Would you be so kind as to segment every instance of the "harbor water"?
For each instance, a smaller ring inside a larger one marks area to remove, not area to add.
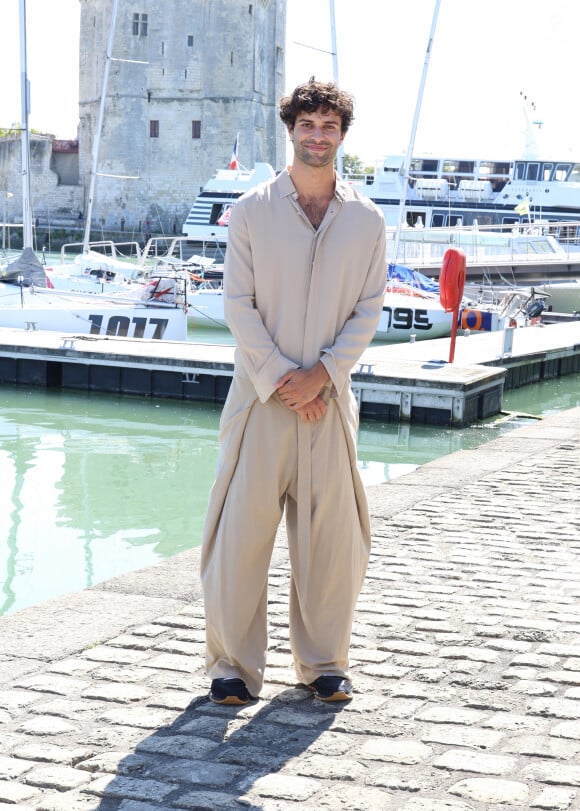
[[[218,451],[219,406],[182,402],[0,386],[0,616],[66,593],[81,590],[121,573],[134,570],[199,544]],[[365,484],[380,483],[401,475],[426,462],[463,448],[473,448],[531,418],[504,416],[470,428],[452,429],[362,421],[359,431],[359,466]],[[507,393],[503,406],[511,411],[535,415],[546,414],[580,405],[578,378],[572,376]]]

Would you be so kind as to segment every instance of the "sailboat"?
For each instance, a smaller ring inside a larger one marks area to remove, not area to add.
[[[89,294],[69,289],[57,290],[57,272],[52,277],[46,271],[33,250],[30,175],[29,110],[26,37],[26,0],[20,0],[20,40],[22,117],[23,249],[21,256],[0,269],[0,327],[29,330],[47,330],[68,333],[99,335],[114,335],[134,338],[187,340],[187,286],[179,279],[159,274],[148,279],[148,285],[122,286],[119,290]],[[110,42],[113,36],[117,4],[115,0],[111,24]]]

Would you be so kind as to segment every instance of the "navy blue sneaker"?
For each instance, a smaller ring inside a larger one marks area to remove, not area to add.
[[[313,691],[314,697],[320,700],[329,702],[334,701],[348,701],[352,699],[352,686],[349,680],[341,676],[323,675],[307,686]]]
[[[217,678],[212,681],[209,697],[211,701],[217,704],[242,705],[247,704],[251,697],[244,681],[239,678]]]

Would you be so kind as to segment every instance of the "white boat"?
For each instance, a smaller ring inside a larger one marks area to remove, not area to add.
[[[535,158],[501,159],[418,156],[411,160],[405,204],[407,224],[414,225],[419,221],[426,227],[451,227],[458,224],[470,225],[475,222],[481,225],[529,224],[530,220],[571,221],[577,225],[580,221],[580,163],[569,160],[539,160]],[[350,180],[357,189],[372,199],[383,211],[387,225],[396,226],[403,187],[404,155],[391,155],[380,160],[375,168],[374,175]],[[580,236],[576,229],[574,237]]]
[[[44,269],[49,287],[56,290],[89,294],[97,294],[117,292],[132,293],[143,288],[143,278],[136,279],[128,276],[126,272],[134,272],[138,270],[138,266],[134,266],[133,271],[130,265],[106,256],[90,249],[87,253],[77,255],[72,261],[45,265]]]
[[[97,293],[89,294],[55,289],[46,285],[46,273],[31,248],[26,248],[20,258],[7,267],[0,278],[0,327],[30,330],[49,330],[67,334],[120,336],[124,337],[181,341],[187,340],[187,293],[181,281],[167,276],[152,277],[145,286],[135,285],[131,295],[126,292]]]
[[[195,201],[182,228],[183,234],[193,241],[223,244],[227,242],[227,230],[231,206],[243,193],[276,176],[274,170],[269,164],[257,162],[252,170],[240,169],[220,169],[215,176],[209,180]]]
[[[549,309],[557,313],[565,313],[580,314],[580,278],[567,281],[557,280],[551,280],[535,288],[537,293],[546,296]]]
[[[375,337],[379,340],[391,342],[409,341],[414,334],[416,340],[444,337],[450,335],[452,320],[452,313],[446,313],[436,297],[420,297],[398,292],[386,291],[380,322]],[[188,295],[188,322],[192,326],[228,328],[224,316],[223,289],[201,288]]]
[[[403,228],[400,232],[397,250],[398,262],[427,275],[438,275],[446,250],[451,247],[459,248],[466,253],[466,281],[473,291],[477,285],[495,291],[497,298],[514,291],[522,294],[526,286],[528,295],[535,293],[546,297],[553,295],[548,304],[550,309],[556,312],[571,313],[580,308],[579,285],[577,280],[580,276],[580,252],[566,250],[554,235],[555,224],[537,223],[525,228],[517,227],[480,228],[476,226],[449,228]],[[387,232],[387,256],[391,259],[394,252],[394,228]]]

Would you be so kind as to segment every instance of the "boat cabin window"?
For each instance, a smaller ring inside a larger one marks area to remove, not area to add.
[[[540,179],[540,163],[536,162],[529,162],[517,161],[515,167],[514,176],[516,180],[525,180],[534,181]]]
[[[580,164],[574,164],[568,179],[569,182],[580,182]]]
[[[232,201],[228,200],[226,203],[220,202],[212,204],[210,215],[209,224],[212,225],[218,224],[218,220],[223,216],[232,205]]]
[[[457,187],[462,179],[474,179],[475,166],[475,162],[449,159],[442,161],[442,175],[443,179],[447,180],[452,187]]]
[[[459,165],[459,161],[453,160],[444,160],[442,164],[442,178],[448,181],[448,182],[451,187],[455,187],[458,185],[458,181],[456,177],[456,173],[458,170]]]
[[[410,169],[411,173],[420,176],[437,176],[438,172],[438,159],[412,159]]]
[[[406,216],[406,221],[408,226],[413,227],[417,227],[419,228],[424,227],[425,218],[425,214],[422,212],[407,211]]]
[[[557,164],[554,173],[553,180],[561,182],[565,181],[569,170],[570,170],[570,164],[564,163]]]
[[[446,216],[442,214],[438,213],[434,213],[432,216],[432,223],[431,223],[433,227],[441,227],[445,225]]]
[[[554,167],[553,163],[544,163],[542,166],[542,175],[541,179],[545,181],[550,181]]]
[[[472,161],[459,161],[457,171],[459,174],[473,176],[475,168],[475,163]]]
[[[489,161],[481,161],[479,167],[479,178],[486,178],[490,176],[509,176],[509,171],[510,167],[509,163]]]

